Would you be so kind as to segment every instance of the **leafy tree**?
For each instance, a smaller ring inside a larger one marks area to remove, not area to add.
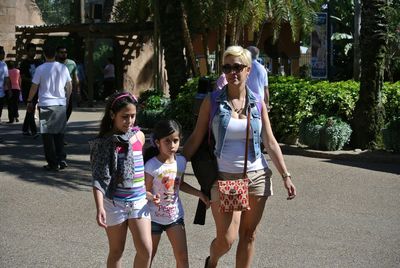
[[[70,10],[71,6],[71,1],[59,0],[35,0],[36,3],[40,10],[42,18],[46,25],[47,24],[66,24],[71,22],[71,14]]]
[[[394,81],[400,80],[400,0],[392,0],[394,1],[389,1],[389,5],[386,10],[388,21],[389,31],[388,47],[388,52],[386,55],[386,75],[388,80],[393,82]]]
[[[151,18],[153,14],[152,9],[153,11],[152,1],[146,0],[124,0],[118,2],[114,7],[113,16],[116,22],[124,22],[137,23],[144,22]]]
[[[385,11],[387,4],[387,0],[362,0],[361,15],[361,28],[360,37],[361,59],[361,73],[359,98],[356,104],[354,115],[354,119],[352,123],[354,132],[353,133],[352,142],[355,147],[363,149],[369,148],[373,149],[378,147],[381,130],[384,124],[384,109],[382,104],[381,93],[384,77],[384,64],[386,53],[387,39],[388,23]]]
[[[274,40],[278,40],[282,24],[286,22],[290,24],[292,32],[292,39],[295,41],[299,40],[301,33],[310,33],[312,29],[313,23],[315,16],[315,12],[312,3],[314,1],[302,0],[267,0],[267,18],[272,22],[274,30]]]

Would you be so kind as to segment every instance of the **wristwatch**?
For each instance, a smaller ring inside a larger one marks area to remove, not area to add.
[[[281,174],[283,180],[284,179],[285,179],[289,177],[291,178],[291,174],[289,172],[285,172]]]

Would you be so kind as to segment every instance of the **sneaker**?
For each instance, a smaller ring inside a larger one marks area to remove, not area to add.
[[[46,165],[42,167],[47,171],[59,171],[59,167],[58,166],[54,166]]]
[[[60,171],[61,170],[67,168],[68,166],[67,162],[64,160],[62,161],[60,161],[59,166]]]
[[[18,117],[17,119],[16,117],[15,122],[17,122],[18,124],[19,120]]]

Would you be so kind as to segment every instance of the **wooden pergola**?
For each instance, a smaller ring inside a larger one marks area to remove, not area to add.
[[[147,22],[138,24],[118,23],[94,23],[78,24],[56,25],[32,26],[16,26],[16,45],[15,49],[16,53],[15,57],[17,62],[21,61],[24,54],[26,45],[34,40],[38,40],[38,46],[40,47],[44,40],[50,36],[70,36],[74,38],[79,38],[83,41],[86,58],[86,70],[88,89],[87,95],[90,106],[93,102],[94,90],[94,80],[93,57],[94,47],[96,39],[113,39],[113,44],[117,83],[118,88],[122,87],[123,76],[131,62],[131,60],[138,56],[145,42],[154,36],[154,22]],[[156,63],[160,61],[156,60]]]

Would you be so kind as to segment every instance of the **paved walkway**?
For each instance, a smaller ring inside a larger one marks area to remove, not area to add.
[[[400,160],[391,154],[375,154],[364,152],[342,152],[330,154],[283,146],[286,161],[298,190],[298,198],[287,202],[281,180],[277,177],[273,178],[274,196],[268,201],[256,241],[257,245],[253,267],[400,267]],[[21,123],[10,125],[0,125],[0,135],[4,140],[0,147],[0,267],[104,267],[107,250],[107,240],[104,231],[97,226],[95,220],[95,209],[90,185],[91,181],[87,141],[96,134],[101,113],[93,109],[81,109],[73,112],[66,137],[69,168],[58,173],[46,172],[41,168],[44,164],[43,151],[40,138],[35,140],[21,135]],[[214,236],[214,224],[209,211],[205,226],[192,225],[197,199],[182,193],[185,209],[189,254],[191,267],[203,267],[209,244]],[[173,254],[166,236],[164,234],[153,267],[175,267]],[[131,267],[134,250],[129,237],[123,260],[123,267]],[[219,267],[234,267],[235,247],[221,260]],[[185,179],[194,186],[198,185],[189,164]],[[6,111],[2,119],[6,121]]]

